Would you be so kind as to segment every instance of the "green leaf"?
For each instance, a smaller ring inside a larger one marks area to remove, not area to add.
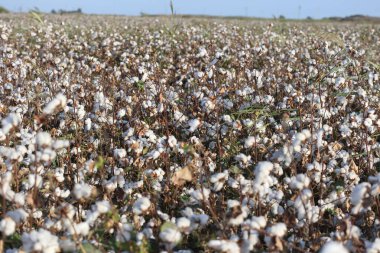
[[[166,230],[167,229],[171,229],[169,228],[176,229],[176,225],[174,223],[170,222],[165,222],[160,228],[160,230],[161,232]]]
[[[104,167],[104,163],[105,163],[104,159],[101,155],[100,157],[99,155],[98,160],[95,165],[96,170],[97,169],[100,169]]]
[[[92,244],[88,243],[84,243],[81,248],[83,253],[101,253],[101,251],[93,246]]]
[[[236,165],[232,165],[234,166],[230,167],[229,171],[233,174],[240,174],[241,172],[241,171]]]
[[[174,15],[174,7],[173,0],[170,1],[170,6],[171,14]]]
[[[40,15],[36,12],[35,11],[31,11],[30,13],[33,18],[41,24],[42,24],[44,23]]]

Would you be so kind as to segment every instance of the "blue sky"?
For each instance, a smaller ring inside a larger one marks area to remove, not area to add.
[[[331,16],[346,16],[356,14],[361,14],[375,16],[380,16],[380,0],[174,0],[175,11],[179,14],[197,14],[220,15],[230,16],[235,15],[243,16],[270,17],[282,15],[288,18],[304,18],[308,16],[315,18],[319,18]],[[169,4],[170,0],[0,0],[0,6],[3,6],[12,11],[27,11],[36,7],[43,11],[49,12],[53,9],[68,9],[68,10],[80,8],[86,13],[109,14],[138,15],[142,12],[153,14],[170,14],[170,9]]]

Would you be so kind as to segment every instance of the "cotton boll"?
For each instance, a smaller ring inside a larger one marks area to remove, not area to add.
[[[188,125],[191,127],[187,130],[192,133],[193,132],[199,127],[200,123],[201,122],[197,119],[191,119],[193,120],[189,120],[188,123]]]
[[[140,197],[133,205],[133,213],[136,213],[134,214],[139,215],[143,213],[148,210],[151,204],[150,200],[149,199],[145,197]]]
[[[245,167],[251,162],[251,156],[248,155],[248,156],[242,153],[239,153],[239,154],[235,156],[235,160],[239,162],[240,164],[240,166]]]
[[[132,137],[135,131],[134,128],[129,128],[128,130],[124,132],[122,136],[124,139],[124,140],[128,140],[131,136]]]
[[[202,46],[199,50],[198,54],[197,55],[198,58],[202,58],[208,55],[207,50],[203,47]]]
[[[329,241],[323,246],[320,252],[321,253],[349,253],[349,251],[344,247],[342,243],[333,241]]]
[[[206,245],[211,248],[218,251],[226,253],[231,253],[240,252],[240,248],[238,244],[236,242],[228,240],[212,240]]]
[[[24,209],[20,208],[15,210],[7,212],[6,215],[14,220],[17,224],[21,223],[21,222],[26,220],[29,216],[29,215]]]
[[[39,132],[36,136],[36,143],[39,148],[43,148],[48,147],[52,144],[52,139],[49,133],[47,132]]]
[[[255,184],[261,185],[262,184],[266,182],[270,173],[273,169],[274,167],[272,163],[267,161],[262,161],[257,164],[254,171],[255,177]]]
[[[55,171],[54,175],[56,180],[61,183],[62,181],[63,183],[65,179],[64,174],[64,169],[62,168],[56,168]]]
[[[176,228],[169,228],[165,229],[159,233],[159,237],[165,244],[166,242],[167,247],[169,250],[171,249],[181,241],[182,237],[182,236],[178,229]]]
[[[71,235],[72,234],[76,233],[75,234],[84,236],[88,235],[88,234],[90,230],[89,224],[85,222],[80,222],[82,223],[76,224],[74,225],[75,229],[76,230],[71,231]]]
[[[87,199],[91,197],[92,191],[92,186],[89,185],[85,183],[76,183],[74,187],[72,192],[75,198],[79,200],[82,199]]]
[[[66,198],[70,195],[70,191],[68,190],[63,190],[59,187],[58,187],[56,188],[55,188],[54,192],[55,196],[62,198]]]
[[[32,174],[28,175],[28,181],[23,183],[26,189],[30,189],[34,187],[35,185],[37,188],[41,188],[42,186],[43,181],[41,176],[39,175]]]
[[[178,228],[180,231],[185,233],[188,234],[190,233],[190,229],[191,223],[190,219],[189,219],[185,217],[181,217],[176,220],[176,224]]]
[[[191,218],[192,222],[195,222],[200,224],[201,225],[206,225],[209,219],[209,216],[205,214],[195,214],[197,215],[192,215]]]
[[[2,125],[2,130],[0,135],[1,139],[5,139],[5,137],[11,130],[12,129],[20,124],[22,120],[18,113],[10,113],[8,116],[1,121]]]
[[[223,173],[219,173],[215,174],[210,177],[210,182],[214,184],[213,189],[215,192],[220,191],[223,187],[226,180],[228,180],[228,172],[226,169]]]
[[[102,201],[97,201],[95,205],[96,207],[97,212],[101,213],[100,214],[109,212],[111,210],[111,206],[109,202],[110,201],[104,200]]]
[[[282,237],[286,234],[287,230],[287,228],[285,224],[283,223],[278,223],[274,225],[268,228],[267,227],[267,232],[272,235],[275,236]]]
[[[16,227],[16,223],[13,219],[9,217],[6,217],[2,219],[0,223],[0,231],[1,231],[3,235],[8,236],[12,235],[15,231]]]
[[[248,227],[250,229],[257,230],[261,230],[259,229],[265,228],[265,227],[267,223],[266,218],[262,216],[256,217],[258,216],[254,216],[250,219],[252,220],[247,220],[243,223],[243,227]]]
[[[366,252],[369,253],[376,253],[380,252],[380,238],[376,238],[374,242],[373,243],[369,243],[367,247],[366,248]]]
[[[152,151],[146,154],[148,160],[155,160],[159,158],[161,154],[162,153],[157,150],[152,150]]]
[[[116,237],[116,241],[121,242],[128,242],[131,238],[131,234],[133,230],[133,226],[132,226],[129,224],[119,224],[119,227],[117,231]]]
[[[337,79],[336,77],[335,84],[336,89],[337,88],[343,84],[344,84],[346,80],[344,80],[346,79],[342,77],[338,77]]]
[[[23,249],[27,252],[35,252],[52,253],[59,252],[60,250],[57,236],[53,235],[48,231],[40,228],[38,231],[34,230],[33,230],[29,233],[23,233],[22,236]]]
[[[114,153],[114,158],[118,160],[125,158],[127,154],[127,151],[124,149],[115,149],[113,153]]]
[[[168,145],[172,148],[174,148],[177,144],[177,140],[174,136],[170,135],[168,138]]]
[[[356,186],[355,187],[351,194],[351,202],[354,207],[352,209],[352,213],[354,214],[358,214],[361,210],[363,207],[364,198],[368,197],[370,192],[371,186],[369,183],[365,182],[364,182]]]
[[[54,113],[55,110],[59,108],[64,108],[66,105],[67,101],[66,97],[62,94],[58,94],[54,99],[47,104],[43,110],[43,113],[48,115]]]
[[[255,144],[256,140],[257,139],[253,136],[249,136],[245,141],[244,146],[245,148],[249,148],[253,146]]]
[[[202,188],[202,190],[200,190],[192,191],[190,194],[193,199],[197,202],[199,202],[204,201],[202,200],[208,201],[209,196],[210,194],[210,190],[206,188]]]
[[[77,250],[76,243],[73,241],[69,239],[64,239],[59,241],[59,245],[62,251],[65,252],[76,252]]]
[[[309,186],[310,182],[310,180],[306,175],[302,174],[298,174],[298,175],[292,177],[290,180],[289,186],[293,189],[297,189],[300,190]]]
[[[66,148],[70,146],[70,142],[67,140],[55,140],[53,143],[52,148],[56,150]]]
[[[85,127],[84,128],[86,132],[87,130],[87,132],[91,130],[92,126],[92,122],[90,118],[87,118],[85,121]]]
[[[122,118],[126,115],[126,110],[124,109],[120,109],[117,113],[117,118],[121,119]]]

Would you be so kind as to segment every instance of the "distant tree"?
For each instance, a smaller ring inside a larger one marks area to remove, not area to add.
[[[0,13],[9,13],[9,11],[5,8],[1,6],[0,7]]]
[[[81,13],[80,14],[82,13],[82,9],[80,8],[78,8],[77,13]]]
[[[286,18],[284,15],[280,15],[279,18],[281,20],[285,20]]]
[[[314,19],[310,16],[306,16],[308,17],[305,19],[309,20],[313,20]]]
[[[51,9],[51,14],[56,14],[57,12],[53,9],[52,11]]]

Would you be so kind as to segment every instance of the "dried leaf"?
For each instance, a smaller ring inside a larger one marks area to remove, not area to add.
[[[283,245],[283,244],[280,238],[276,236],[274,240],[275,240],[275,245],[276,249],[277,249],[281,252],[284,250]]]
[[[188,166],[185,166],[185,167],[180,170],[179,170],[176,172],[174,174],[171,179],[172,183],[177,186],[181,186],[188,182],[192,180],[192,174]]]
[[[342,144],[338,142],[334,142],[332,145],[333,152],[334,150],[335,152],[341,150],[343,146]]]
[[[359,171],[359,168],[358,167],[353,160],[351,160],[350,164],[349,162],[349,167],[350,171],[352,171],[356,173],[357,175]]]

